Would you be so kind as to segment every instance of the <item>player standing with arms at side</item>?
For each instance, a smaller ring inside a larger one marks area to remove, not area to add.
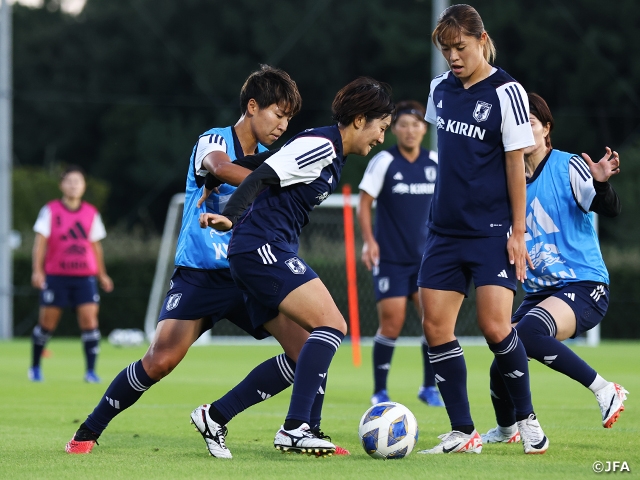
[[[114,417],[135,403],[146,390],[170,373],[184,357],[192,343],[203,333],[225,317],[256,338],[263,338],[272,333],[279,341],[286,352],[264,362],[253,370],[243,381],[217,403],[228,420],[241,411],[282,391],[292,384],[297,356],[308,336],[306,331],[283,316],[276,318],[266,329],[253,329],[242,295],[231,278],[226,254],[230,233],[199,229],[198,217],[201,212],[220,212],[235,188],[224,184],[200,206],[198,202],[204,190],[208,168],[215,169],[211,162],[220,153],[225,160],[218,173],[238,182],[249,173],[246,169],[228,162],[228,157],[242,159],[246,155],[264,151],[286,131],[290,118],[300,110],[301,100],[296,84],[286,72],[265,65],[248,77],[240,92],[241,117],[234,126],[210,129],[200,136],[190,158],[183,218],[176,254],[176,268],[160,314],[155,336],[144,357],[125,368],[112,382],[98,404],[65,447],[68,453],[89,453],[104,430]],[[191,419],[206,441],[210,454],[215,457],[232,458],[225,442],[226,428],[209,417],[210,405],[204,405],[193,411]]]
[[[98,328],[99,296],[95,278],[106,293],[113,291],[113,282],[106,272],[100,240],[106,237],[106,231],[100,215],[94,206],[82,200],[86,187],[84,171],[79,166],[69,166],[61,176],[60,188],[63,194],[62,199],[49,202],[41,209],[34,227],[36,233],[33,251],[32,285],[41,290],[39,320],[32,334],[32,365],[28,371],[29,380],[36,382],[43,381],[40,363],[43,350],[60,320],[64,307],[75,307],[86,360],[85,382],[99,383],[100,379],[94,371],[101,336]]]
[[[610,428],[617,421],[628,392],[620,385],[606,380],[561,341],[574,338],[599,324],[606,313],[609,301],[609,276],[601,254],[592,212],[609,217],[616,217],[620,212],[619,198],[608,180],[620,171],[619,155],[607,147],[605,156],[595,164],[586,153],[581,157],[552,148],[550,135],[554,125],[552,114],[544,99],[535,93],[530,93],[530,122],[534,133],[535,145],[524,149],[525,161],[529,177],[527,181],[527,226],[526,243],[534,267],[523,284],[526,294],[522,303],[512,318],[528,356],[577,381],[593,392],[601,410],[603,427]],[[482,436],[484,443],[511,443],[517,435],[513,405],[495,361],[491,367],[491,394],[498,425]]]
[[[434,454],[460,452],[481,453],[482,442],[471,417],[466,384],[466,366],[462,350],[454,334],[457,316],[472,279],[475,283],[478,324],[492,352],[515,406],[517,423],[525,453],[544,453],[550,444],[538,422],[532,405],[526,351],[510,321],[517,280],[524,281],[528,257],[525,244],[525,209],[526,193],[523,149],[534,144],[528,113],[528,102],[525,90],[504,71],[490,64],[496,51],[477,11],[469,5],[453,5],[442,13],[432,34],[433,43],[439,48],[451,69],[431,81],[426,119],[438,129],[439,170],[428,222],[429,232],[418,281],[423,312],[423,325],[429,348],[429,355],[453,430],[440,436],[441,444],[419,453]]]
[[[203,227],[208,225],[218,230],[229,230],[235,225],[229,249],[229,260],[233,278],[244,294],[254,327],[267,327],[281,312],[308,331],[310,335],[298,357],[289,411],[284,423],[275,436],[274,445],[277,449],[311,454],[334,452],[335,445],[314,435],[309,426],[311,409],[315,396],[325,377],[333,357],[347,331],[346,323],[326,287],[311,268],[297,256],[301,229],[309,222],[309,213],[332,193],[339,182],[342,169],[349,154],[367,155],[372,147],[384,141],[384,135],[395,109],[388,86],[369,78],[361,77],[348,84],[337,93],[332,105],[335,125],[307,130],[296,136],[246,178],[230,198],[222,215],[202,214],[200,222]]]
[[[397,145],[379,153],[370,160],[360,185],[360,199],[358,214],[363,240],[362,260],[368,269],[373,271],[373,282],[379,321],[379,328],[374,338],[373,351],[374,392],[371,398],[372,405],[390,400],[387,391],[387,381],[396,340],[400,335],[406,316],[407,298],[411,299],[420,313],[417,278],[427,233],[426,221],[437,175],[437,154],[420,147],[428,126],[424,120],[425,108],[418,101],[403,101],[397,103],[397,111],[391,124],[391,130],[397,139]],[[422,343],[423,367],[423,382],[418,392],[418,398],[430,406],[444,406],[435,385],[434,373],[428,358],[428,348],[424,337]],[[377,200],[375,231],[372,227],[371,213],[373,200]]]

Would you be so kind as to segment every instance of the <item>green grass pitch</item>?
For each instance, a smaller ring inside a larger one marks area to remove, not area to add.
[[[607,379],[623,384],[631,393],[619,421],[609,430],[602,428],[599,409],[593,395],[582,386],[536,362],[530,362],[534,406],[551,444],[546,455],[524,456],[521,445],[486,445],[480,455],[469,454],[429,456],[413,453],[405,459],[387,462],[369,458],[360,447],[357,431],[359,419],[368,406],[372,387],[371,348],[363,348],[363,365],[359,368],[352,367],[350,345],[342,345],[331,366],[322,429],[353,454],[348,457],[313,458],[292,454],[281,454],[272,447],[273,436],[285,417],[290,394],[289,390],[244,412],[230,423],[227,444],[235,457],[231,461],[209,457],[202,439],[189,423],[189,413],[200,403],[208,403],[225,393],[255,365],[280,351],[274,346],[195,346],[174,372],[146,393],[137,404],[114,419],[90,455],[66,455],[64,445],[100,398],[110,381],[120,370],[143,355],[146,347],[116,348],[103,341],[98,370],[104,383],[92,386],[83,382],[83,361],[79,339],[54,339],[49,345],[50,357],[43,359],[44,384],[33,384],[26,379],[31,345],[25,340],[0,343],[0,478],[78,478],[82,479],[231,478],[325,478],[384,479],[479,478],[497,479],[532,478],[594,478],[592,467],[595,461],[626,461],[631,471],[614,474],[632,478],[640,473],[640,360],[640,342],[605,342],[598,348],[572,347]],[[408,406],[417,417],[420,433],[416,450],[436,445],[438,435],[450,429],[445,410],[421,405],[416,396],[422,372],[419,347],[397,347],[390,376],[389,391],[392,399]],[[488,390],[488,370],[492,356],[486,346],[464,347],[468,370],[468,386],[473,418],[481,433],[495,425]]]

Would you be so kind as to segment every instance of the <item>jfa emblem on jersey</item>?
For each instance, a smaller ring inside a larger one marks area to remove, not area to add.
[[[167,312],[168,311],[175,309],[178,305],[182,295],[182,293],[176,293],[178,294],[174,294],[170,295],[167,301],[166,308],[165,306]]]
[[[304,274],[306,271],[306,266],[299,258],[295,257],[292,258],[287,260],[286,259],[285,263],[291,271],[295,274]]]
[[[389,277],[383,277],[378,279],[378,287],[380,292],[383,293],[387,292],[389,290],[390,284]]]
[[[430,167],[425,167],[425,176],[427,181],[430,182],[434,182],[436,179],[437,173],[437,169],[433,166],[428,166]]]
[[[445,129],[445,123],[444,119],[439,116],[437,118],[437,128],[440,129]]]
[[[489,116],[492,105],[482,101],[477,101],[473,114],[474,119],[478,122],[482,122],[487,120]]]

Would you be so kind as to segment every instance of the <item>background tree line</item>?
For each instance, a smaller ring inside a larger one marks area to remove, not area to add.
[[[307,127],[331,124],[330,105],[336,90],[357,76],[368,75],[392,85],[396,100],[411,98],[426,103],[431,75],[431,2],[427,0],[281,0],[272,3],[261,0],[182,0],[178,2],[143,0],[88,0],[80,15],[61,13],[57,0],[45,0],[43,8],[13,7],[14,115],[14,226],[29,231],[41,205],[57,195],[55,174],[62,164],[81,164],[91,176],[92,199],[100,204],[108,228],[160,234],[171,195],[183,191],[189,156],[199,134],[211,127],[232,124],[239,118],[238,92],[246,76],[263,62],[285,69],[298,82],[304,105],[280,143]],[[601,158],[605,144],[621,152],[622,174],[612,182],[622,198],[623,214],[615,220],[600,219],[601,236],[610,268],[615,263],[627,269],[619,293],[640,278],[638,247],[640,231],[640,101],[637,87],[640,83],[640,46],[635,40],[640,13],[635,0],[604,2],[597,0],[465,0],[478,9],[498,50],[497,64],[513,75],[529,91],[536,91],[548,101],[557,123],[552,135],[554,148]],[[356,188],[368,160],[354,156],[347,164],[341,180]],[[624,292],[625,298],[640,298],[640,290]]]

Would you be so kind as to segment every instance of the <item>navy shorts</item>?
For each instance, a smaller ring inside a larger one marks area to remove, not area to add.
[[[304,284],[319,277],[301,258],[297,257],[297,253],[287,246],[282,244],[266,244],[259,249],[249,252],[235,254],[229,257],[230,269],[234,280],[245,296],[245,300],[253,325],[257,328],[276,317],[279,313],[278,308],[280,304],[289,293]]]
[[[418,291],[418,286],[417,282],[420,265],[417,261],[415,264],[396,264],[385,262],[380,262],[379,265],[373,267],[373,281],[375,297],[377,302],[385,298],[398,297],[409,297]]]
[[[44,288],[40,293],[40,306],[47,307],[53,306],[61,308],[70,307],[74,308],[82,304],[95,303],[99,303],[100,297],[98,292],[96,280],[94,276],[73,276],[47,275]]]
[[[594,282],[576,282],[563,287],[544,290],[539,292],[526,294],[521,304],[512,317],[512,323],[517,323],[534,307],[547,298],[556,297],[562,300],[572,308],[576,318],[576,333],[570,338],[574,338],[591,329],[601,322],[607,311],[609,303],[609,289],[607,285]]]
[[[204,318],[205,322],[201,333],[212,328],[216,323],[223,319],[227,319],[255,338],[260,339],[267,338],[270,334],[261,328],[254,328],[245,305],[243,295],[232,279],[229,269],[209,270],[195,270],[176,268],[171,278],[170,285],[161,310],[158,321],[166,319],[193,320]]]
[[[491,237],[459,237],[442,235],[429,229],[426,241],[426,245],[418,277],[418,286],[437,290],[456,291],[467,296],[471,280],[473,280],[475,287],[490,285],[502,286],[511,290],[515,293],[517,284],[514,265],[510,264],[506,248],[507,236]]]

